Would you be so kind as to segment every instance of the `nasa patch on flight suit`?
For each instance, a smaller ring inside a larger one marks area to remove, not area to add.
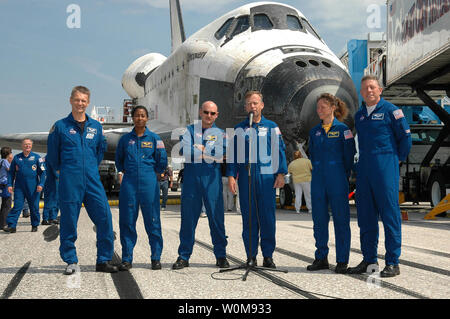
[[[150,142],[145,141],[141,142],[141,148],[153,148],[153,143],[151,142]]]
[[[94,133],[89,133],[86,135],[86,139],[93,139],[95,135]]]
[[[32,170],[35,171],[36,171],[37,167],[36,164],[33,164],[32,166]]]
[[[69,131],[69,132],[71,135],[75,135],[77,133],[75,129],[73,128],[72,127]]]
[[[371,119],[374,120],[384,120],[384,113],[373,113]]]
[[[330,131],[327,136],[329,137],[327,138],[338,138],[340,136],[340,132],[338,131]]]

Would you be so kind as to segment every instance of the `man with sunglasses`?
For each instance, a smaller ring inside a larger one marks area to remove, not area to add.
[[[221,168],[226,148],[226,136],[223,130],[219,129],[214,123],[219,114],[217,105],[212,100],[203,103],[199,111],[201,121],[188,126],[184,134],[180,137],[182,149],[180,153],[185,157],[183,184],[183,191],[181,197],[181,217],[180,244],[178,250],[179,257],[173,265],[172,269],[181,269],[189,266],[189,259],[192,253],[195,240],[195,231],[202,207],[202,201],[206,209],[216,260],[216,266],[223,268],[228,268],[229,264],[226,258],[226,247],[227,243],[224,222],[224,206],[222,192],[222,179]]]

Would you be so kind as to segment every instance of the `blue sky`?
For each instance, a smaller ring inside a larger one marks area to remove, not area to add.
[[[158,52],[166,56],[170,55],[170,33],[168,0],[31,0],[0,0],[0,134],[24,132],[48,131],[52,124],[70,112],[69,97],[72,86],[82,84],[92,89],[91,105],[113,107],[118,118],[123,99],[128,97],[121,86],[122,74],[135,59],[147,53]],[[318,0],[314,1],[298,0],[280,1],[293,6],[304,13],[336,55],[345,47],[348,40],[355,38],[365,38],[368,32],[384,31],[385,25],[385,0]],[[191,35],[205,25],[229,11],[251,1],[229,0],[181,0],[186,36]],[[65,11],[70,4],[78,5],[81,11],[80,28],[68,28],[66,21],[70,14]],[[373,5],[380,7],[381,28],[368,27],[367,20],[373,13]]]

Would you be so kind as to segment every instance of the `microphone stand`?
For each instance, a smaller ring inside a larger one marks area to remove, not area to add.
[[[252,248],[252,185],[252,174],[251,170],[252,150],[252,130],[254,112],[249,112],[249,125],[250,129],[249,142],[249,160],[247,168],[248,168],[248,192],[249,214],[249,238],[248,240],[249,254],[253,255]],[[233,268],[223,269],[219,270],[220,273],[232,271],[242,269],[246,270],[242,279],[245,282],[250,271],[258,272],[258,270],[263,270],[281,272],[287,273],[287,270],[281,270],[272,268],[264,267],[260,267],[256,266],[256,259],[254,260],[252,255],[245,264]],[[256,204],[256,208],[258,211],[257,203]],[[258,217],[258,223],[259,225],[259,215]]]

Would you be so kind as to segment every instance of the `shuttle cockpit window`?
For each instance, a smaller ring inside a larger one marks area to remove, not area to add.
[[[314,29],[309,23],[306,19],[302,19],[303,24],[309,33],[316,37],[317,38],[322,41],[321,37],[318,34]]]
[[[255,14],[253,17],[254,22],[254,26],[255,30],[269,30],[273,28],[273,23],[270,21],[269,17],[265,14]]]
[[[231,35],[231,38],[245,31],[250,27],[249,17],[250,16],[247,15],[237,18],[237,22],[235,27]]]
[[[302,30],[302,25],[297,17],[292,15],[287,15],[287,23],[288,29],[295,31],[300,30]]]
[[[221,39],[228,31],[233,22],[234,18],[230,18],[223,24],[215,34],[216,39]]]

